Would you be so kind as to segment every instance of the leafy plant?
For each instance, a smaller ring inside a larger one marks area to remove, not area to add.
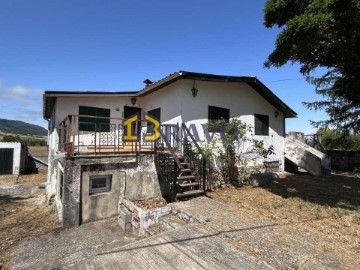
[[[215,170],[213,173],[221,177],[221,181],[227,184],[240,185],[248,181],[251,173],[258,169],[256,167],[263,159],[274,153],[274,148],[272,145],[266,148],[263,141],[255,140],[249,136],[252,132],[252,126],[247,124],[236,118],[233,118],[228,122],[224,120],[219,120],[212,124],[219,127],[220,133],[215,135],[210,143],[202,143],[202,149],[206,156],[211,159]]]

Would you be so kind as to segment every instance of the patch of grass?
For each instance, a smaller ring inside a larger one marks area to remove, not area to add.
[[[302,233],[312,236],[317,239],[318,245],[340,261],[344,269],[360,269],[360,247],[360,180],[359,175],[353,174],[336,174],[326,177],[313,177],[309,175],[304,175],[285,174],[275,183],[269,187],[265,188],[256,188],[246,187],[238,189],[230,188],[216,190],[208,194],[211,198],[235,205],[239,211],[250,212],[255,214],[261,219],[267,218],[276,222],[276,224],[289,226],[294,229]]]
[[[35,197],[27,199],[20,199],[2,198],[0,201],[0,264],[3,263],[4,269],[8,269],[10,256],[12,251],[20,241],[33,236],[42,235],[55,230],[59,230],[55,222],[55,217],[52,211],[52,207],[42,202],[44,193],[44,190]]]

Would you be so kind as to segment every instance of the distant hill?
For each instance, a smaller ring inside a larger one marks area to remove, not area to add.
[[[21,121],[14,120],[0,119],[0,131],[4,133],[9,133],[25,135],[42,136],[47,136],[47,131],[46,129],[42,127],[37,125],[31,124]]]

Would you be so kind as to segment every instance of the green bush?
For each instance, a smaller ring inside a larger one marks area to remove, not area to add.
[[[333,130],[326,129],[322,129],[318,131],[318,134],[321,135],[321,144],[324,149],[329,150],[335,149],[346,150],[351,150],[360,151],[360,135],[348,135],[346,136],[340,133]]]
[[[47,146],[47,142],[45,140],[41,139],[24,137],[20,137],[19,135],[5,135],[2,140],[2,142],[19,142],[27,146]]]

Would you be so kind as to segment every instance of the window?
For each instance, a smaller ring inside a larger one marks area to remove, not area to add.
[[[79,106],[79,115],[83,115],[94,116],[92,117],[79,117],[79,131],[92,131],[109,132],[110,130],[110,109],[83,106]],[[106,118],[94,118],[96,117],[108,117]]]
[[[111,191],[111,175],[98,175],[96,176],[90,176],[89,183],[89,195],[95,194],[98,193],[107,192]]]
[[[154,109],[147,112],[148,115],[153,118],[159,121],[160,123],[161,109],[159,108],[155,109]],[[147,133],[153,134],[154,132],[154,124],[150,122],[147,122]]]
[[[270,116],[266,115],[255,114],[255,135],[263,135],[268,136],[269,134],[269,117]]]
[[[219,127],[220,128],[217,124],[218,121],[221,120],[225,120],[225,122],[229,122],[230,116],[230,111],[229,109],[212,106],[209,106],[208,109],[208,129],[209,131],[214,132],[219,131]]]

